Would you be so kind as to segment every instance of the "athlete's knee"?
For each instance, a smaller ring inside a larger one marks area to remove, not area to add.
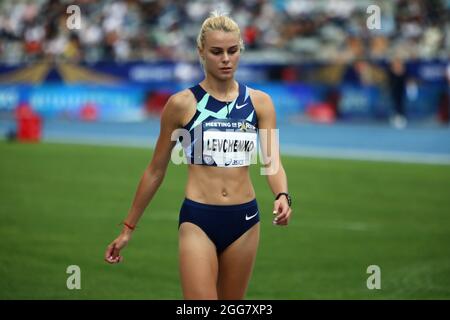
[[[224,290],[224,288],[219,288],[218,293],[218,299],[221,300],[243,300],[245,297],[245,290]]]

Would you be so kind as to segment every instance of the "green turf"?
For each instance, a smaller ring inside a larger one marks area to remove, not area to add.
[[[258,166],[253,166],[252,175],[262,216],[261,243],[254,272],[247,295],[247,299],[385,299],[450,298],[450,166],[427,165],[285,157],[282,161],[289,176],[289,186],[295,202],[293,218],[288,229],[271,225],[272,197],[264,176],[259,175]],[[102,260],[105,247],[121,230],[117,225],[124,217],[131,202],[139,178],[151,155],[151,151],[137,148],[107,147],[52,144],[25,145],[0,142],[0,253],[0,299],[181,299],[177,260],[177,215],[183,196],[186,167],[170,165],[164,183],[148,208],[130,244],[124,252],[124,264],[108,265]],[[81,269],[81,290],[68,290],[66,286],[66,267],[77,264]],[[381,290],[368,290],[366,285],[368,265],[378,265],[381,269]]]

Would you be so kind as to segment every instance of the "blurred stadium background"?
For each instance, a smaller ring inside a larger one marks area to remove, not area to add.
[[[134,238],[124,253],[126,263],[112,267],[103,262],[103,251],[120,230],[117,225],[126,213],[142,171],[149,160],[159,129],[159,114],[169,96],[200,81],[203,75],[197,60],[195,41],[201,22],[214,8],[229,12],[241,27],[246,47],[236,79],[270,94],[274,100],[284,161],[294,199],[294,217],[288,229],[273,228],[270,218],[272,196],[256,165],[251,171],[263,217],[260,251],[247,297],[251,299],[450,299],[450,130],[449,126],[450,66],[450,0],[377,1],[353,0],[298,0],[188,1],[130,0],[124,1],[5,0],[0,2],[0,229],[0,299],[180,299],[177,259],[177,214],[182,201],[186,168],[170,164],[165,182],[144,215]],[[382,290],[369,290],[366,286],[368,265],[379,265],[382,273]],[[67,290],[68,265],[79,265],[82,272],[82,290]],[[67,29],[67,7],[74,3],[81,9],[81,29]],[[380,7],[381,29],[368,30],[369,5]]]

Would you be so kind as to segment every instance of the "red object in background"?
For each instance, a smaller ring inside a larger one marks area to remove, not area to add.
[[[339,110],[340,94],[338,90],[336,89],[334,89],[330,91],[327,96],[325,102],[331,106],[335,115],[335,117],[339,117]]]
[[[298,74],[296,68],[292,67],[286,67],[282,69],[281,76],[282,80],[286,82],[293,82],[298,80]]]
[[[257,38],[259,35],[259,29],[255,26],[251,25],[247,27],[246,27],[244,31],[244,33],[245,43],[249,45],[249,47],[251,47],[255,45]]]
[[[169,98],[170,98],[171,94],[170,92],[160,91],[155,91],[150,93],[146,101],[145,106],[148,113],[155,114],[160,114]]]
[[[321,103],[317,103],[309,105],[306,110],[306,114],[314,121],[324,123],[333,123],[336,119],[336,113],[332,105],[328,103],[320,102]]]
[[[98,111],[96,105],[91,103],[86,103],[81,109],[80,114],[81,120],[86,121],[96,121],[98,118]]]
[[[442,124],[446,124],[450,123],[450,97],[448,93],[443,93],[439,102],[438,113],[438,119]]]
[[[17,133],[17,140],[24,142],[36,142],[40,141],[42,133],[42,122],[41,118],[38,114],[33,111],[29,104],[25,103],[21,103],[16,109]]]
[[[31,41],[26,41],[24,45],[24,48],[27,54],[39,54],[41,51],[42,53],[42,43],[41,43],[37,41],[33,40]]]

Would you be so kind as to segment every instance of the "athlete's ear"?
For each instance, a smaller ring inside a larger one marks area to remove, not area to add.
[[[203,52],[203,49],[199,47],[197,47],[197,49],[200,59],[204,61],[205,60]]]

